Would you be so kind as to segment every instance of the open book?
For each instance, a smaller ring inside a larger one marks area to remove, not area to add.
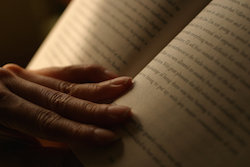
[[[130,106],[135,116],[132,121],[122,127],[119,131],[123,136],[122,141],[109,148],[97,151],[87,151],[79,148],[74,150],[76,154],[87,167],[101,166],[136,167],[221,167],[247,167],[250,163],[250,0],[244,0],[105,0],[74,0],[67,9],[31,62],[28,67],[32,69],[53,66],[61,66],[84,63],[97,63],[122,75],[134,76],[135,88],[119,99],[114,103]]]

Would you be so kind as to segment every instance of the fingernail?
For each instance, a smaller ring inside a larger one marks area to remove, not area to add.
[[[114,106],[110,106],[108,109],[108,110],[110,113],[110,117],[114,118],[116,119],[117,117],[122,118],[120,117],[125,118],[130,117],[132,115],[131,110],[129,107],[124,106],[112,105]]]
[[[116,141],[120,139],[121,138],[114,133],[108,130],[103,129],[99,128],[98,128],[94,130],[95,135],[95,139],[98,143],[103,144],[104,144],[108,142],[112,142]]]
[[[125,85],[133,83],[132,82],[132,78],[130,77],[121,77],[113,79],[111,83],[113,83],[111,84],[116,86],[119,85]]]
[[[113,78],[118,77],[118,75],[111,71],[107,70],[104,71],[105,75],[109,76]]]

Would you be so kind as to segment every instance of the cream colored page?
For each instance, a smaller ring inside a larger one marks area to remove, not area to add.
[[[250,2],[246,0],[214,0],[142,71],[136,76],[134,89],[115,103],[131,106],[136,118],[126,126],[122,127],[124,136],[121,143],[113,150],[98,154],[94,152],[94,160],[81,152],[77,152],[79,156],[89,166],[115,166],[124,167],[128,166],[173,167],[249,167],[250,160],[250,71]]]
[[[74,0],[61,19],[55,28],[44,43],[28,67],[33,69],[51,66],[61,66],[84,63],[91,63],[100,64],[112,70],[121,74],[129,74],[133,76],[141,70],[184,26],[210,1],[208,0],[170,0],[116,0]]]

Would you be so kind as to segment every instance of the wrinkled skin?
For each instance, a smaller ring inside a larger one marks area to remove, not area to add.
[[[0,70],[0,135],[4,140],[25,141],[27,147],[35,143],[39,143],[37,139],[44,139],[58,142],[66,144],[74,144],[79,143],[89,145],[101,145],[109,143],[118,139],[115,133],[106,127],[114,126],[123,123],[131,117],[131,111],[129,107],[105,104],[120,96],[133,86],[131,77],[119,77],[99,66],[94,65],[86,66],[82,65],[59,68],[50,68],[33,71],[26,70],[14,64],[4,65]],[[32,147],[33,151],[28,153],[45,151],[47,156],[52,151],[40,146],[36,146],[40,151]],[[63,153],[64,156],[69,153]]]

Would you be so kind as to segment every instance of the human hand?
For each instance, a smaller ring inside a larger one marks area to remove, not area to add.
[[[98,66],[74,66],[62,68],[51,68],[34,71],[29,71],[15,65],[7,65],[0,69],[0,123],[3,127],[23,133],[32,136],[54,141],[58,141],[70,144],[80,143],[84,144],[106,144],[117,139],[117,136],[111,131],[102,127],[115,125],[126,121],[131,115],[130,108],[123,106],[119,106],[108,104],[99,104],[98,102],[116,98],[128,90],[132,85],[132,81],[130,77],[118,77],[114,74],[107,71],[103,68]]]

